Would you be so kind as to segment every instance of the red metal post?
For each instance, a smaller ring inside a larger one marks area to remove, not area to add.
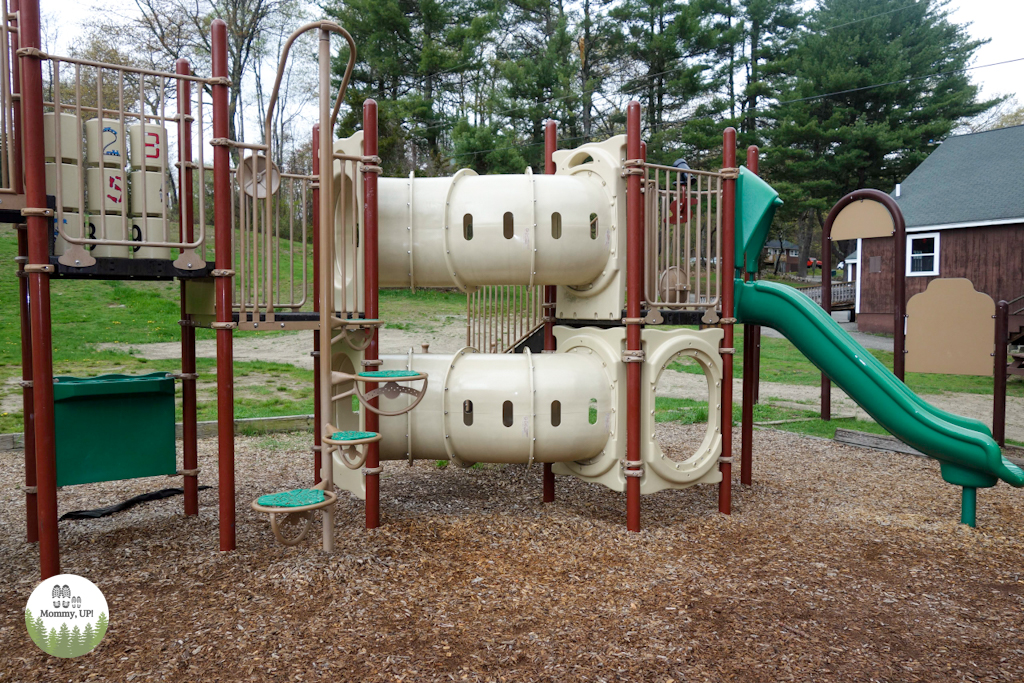
[[[186,280],[180,281],[182,382],[183,470],[194,470],[198,467],[196,348],[196,333],[186,306]],[[178,114],[182,117],[179,139],[179,191],[181,215],[180,228],[180,241],[191,243],[194,239],[194,206],[192,156],[191,82],[185,79],[179,79],[177,85]],[[198,476],[185,474],[183,479],[184,497],[184,511],[186,516],[198,515]],[[191,73],[189,61],[180,58],[176,63],[176,74],[187,75]]]
[[[826,314],[831,318],[831,254],[832,248],[831,235],[831,227],[838,212],[831,212],[822,229],[821,238],[821,258],[822,262],[821,285],[821,305]],[[820,418],[825,421],[831,421],[831,382],[829,376],[823,372],[821,376]]]
[[[1001,299],[997,305],[995,317],[994,373],[993,412],[992,433],[994,438],[1001,447],[1005,445],[1005,426],[1007,367],[1009,312],[1009,305],[1007,301]]]
[[[889,200],[886,204],[894,218],[894,297],[894,373],[898,379],[905,382],[905,328],[907,300],[906,295],[906,233],[904,217],[896,202],[889,195],[879,192]]]
[[[834,221],[845,207],[854,202],[867,200],[879,202],[887,209],[893,221],[894,251],[894,374],[902,381],[904,380],[905,354],[905,330],[904,326],[906,306],[905,283],[905,267],[906,237],[905,220],[897,202],[890,195],[875,189],[859,189],[851,192],[841,198],[831,209],[824,223],[821,239],[822,253],[822,307],[831,316],[831,232]],[[822,372],[821,389],[821,419],[830,420],[830,379]]]
[[[755,399],[759,357],[756,352],[757,340],[760,331],[757,325],[745,324],[743,328],[743,339],[744,343],[743,356],[744,361],[743,374],[741,466],[741,484],[752,485],[752,449],[753,427],[753,407]],[[747,148],[747,168],[756,175],[759,171],[759,149],[755,144]],[[755,275],[747,272],[744,267],[744,276],[747,281],[754,279]],[[755,257],[760,260],[760,254]]]
[[[26,526],[26,539],[29,543],[38,541],[38,527],[36,482],[36,459],[34,425],[34,394],[32,386],[32,350],[28,279],[24,271],[24,266],[28,261],[28,251],[26,229],[20,225],[17,230],[18,259],[19,304],[21,331],[23,413],[24,435]]]
[[[719,511],[724,514],[731,514],[731,483],[733,376],[734,327],[735,223],[736,179],[727,177],[723,180],[722,199],[722,228],[721,253],[723,277],[722,306],[722,325],[724,330],[723,351],[722,404],[721,410],[722,432],[722,460],[720,467],[722,478],[719,490]],[[736,169],[736,130],[730,127],[725,129],[723,137],[723,168]]]
[[[378,215],[377,172],[364,171],[364,224],[365,228],[364,259],[365,283],[365,314],[368,319],[376,319],[378,315]],[[365,475],[366,511],[366,529],[377,528],[380,524],[379,491],[379,474],[374,471],[380,464],[378,443],[370,443],[365,466],[369,472]],[[378,153],[377,105],[374,99],[367,99],[363,106],[364,156],[375,157]],[[369,345],[364,353],[366,361],[378,360],[379,346],[378,329],[374,327]],[[379,415],[367,409],[365,420],[366,431],[379,432]],[[366,391],[372,391],[376,385],[367,382]]]
[[[640,317],[641,319],[643,230],[643,196],[641,192],[644,168],[628,168],[626,199],[627,203],[627,332],[626,347],[628,351],[641,351],[642,347]],[[627,367],[627,446],[626,453],[628,463],[640,463],[641,387],[641,362],[628,362]],[[642,158],[640,112],[639,102],[630,101],[627,111],[627,162],[636,162]],[[631,467],[626,470],[627,518],[627,530],[635,532],[640,532],[640,477],[629,475]]]
[[[553,332],[557,297],[557,286],[547,285],[544,289],[544,352],[553,352],[556,348],[555,340]],[[557,149],[557,121],[549,119],[545,123],[545,174],[555,174],[557,168],[552,156]],[[543,463],[543,495],[542,499],[543,503],[555,502],[555,479],[551,463]]]
[[[217,406],[218,428],[219,523],[220,549],[225,552],[236,548],[235,515],[233,374],[232,277],[216,277]],[[231,271],[233,259],[232,248],[230,154],[228,146],[221,144],[214,147],[214,201],[215,265],[218,270]],[[212,77],[226,79],[228,75],[227,46],[227,25],[222,19],[212,21]],[[228,85],[221,83],[212,86],[213,108],[213,134],[215,139],[226,141],[229,135],[228,102]]]
[[[314,404],[314,483],[319,484],[322,479],[322,451],[323,417],[321,408],[320,393],[321,380],[320,375],[320,335],[314,331],[313,338]],[[313,301],[313,310],[318,313],[320,309],[320,266],[319,259],[320,195],[318,178],[312,193],[313,218],[312,222],[313,244],[313,280],[314,284]],[[312,174],[319,176],[320,160],[320,123],[313,125],[312,136]]]
[[[28,262],[26,266],[29,290],[35,442],[38,527],[41,578],[45,579],[60,573],[58,530],[53,391],[53,380],[48,247],[52,219],[42,215],[28,215],[27,222]],[[40,50],[40,17],[38,0],[22,0],[20,15],[20,34],[22,47],[36,50],[36,54],[25,54],[19,57],[23,88],[21,102],[24,145],[33,152],[25,156],[24,163],[26,206],[35,209],[45,209],[46,198],[44,156],[38,151],[43,149],[43,87]]]

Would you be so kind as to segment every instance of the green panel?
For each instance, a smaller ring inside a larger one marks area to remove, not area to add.
[[[106,375],[94,378],[59,377],[54,386],[57,486],[172,474],[176,472],[174,400],[174,382],[163,371],[142,376]]]
[[[359,431],[339,431],[333,433],[331,437],[331,441],[351,441],[369,439],[377,436],[377,433],[373,432]]]
[[[262,496],[257,499],[257,504],[267,507],[298,507],[316,504],[325,501],[324,491],[317,489],[296,489],[289,491],[266,495]]]
[[[836,322],[808,297],[791,287],[763,281],[748,283],[735,280],[736,316],[741,323],[766,325],[780,332],[880,424],[900,440],[942,463],[942,476],[948,483],[975,488],[994,486],[999,478],[1015,487],[1024,486],[1024,471],[1003,457],[987,426],[979,421],[944,412],[932,406],[912,392],[873,356],[846,334]]]
[[[767,237],[776,209],[783,203],[776,191],[763,180],[745,167],[740,167],[736,190],[735,261],[738,268],[745,268],[747,272],[757,273],[759,269],[759,258]]]

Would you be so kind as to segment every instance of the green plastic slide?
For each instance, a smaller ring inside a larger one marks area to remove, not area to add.
[[[940,462],[943,479],[952,484],[970,488],[992,487],[1001,479],[1014,487],[1024,487],[1024,471],[1003,457],[987,426],[978,421],[944,412],[935,408],[912,392],[873,356],[856,342],[822,309],[807,296],[788,286],[762,281],[746,283],[736,279],[735,288],[736,317],[742,323],[763,325],[777,330],[788,339],[813,363],[881,425],[900,440]]]

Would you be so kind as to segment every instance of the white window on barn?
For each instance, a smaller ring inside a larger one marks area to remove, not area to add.
[[[938,232],[907,235],[906,276],[939,276],[939,256],[940,236]]]

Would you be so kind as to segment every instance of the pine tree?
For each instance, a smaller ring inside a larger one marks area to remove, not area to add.
[[[36,620],[32,615],[31,610],[26,609],[25,618],[26,627],[31,639],[38,644],[45,642],[45,630],[41,633]]]
[[[95,647],[104,637],[108,627],[108,616],[102,612],[98,619],[93,639],[93,647]]]
[[[84,647],[84,643],[82,637],[82,633],[78,625],[75,625],[71,632],[69,641],[70,645],[70,652],[72,657],[76,657],[88,651]]]
[[[978,102],[978,89],[963,70],[983,41],[970,41],[964,28],[949,21],[945,0],[920,0],[892,13],[889,0],[819,0],[791,60],[790,79],[770,113],[773,128],[764,132],[770,141],[764,155],[763,171],[786,200],[780,218],[799,221],[800,267],[806,262],[809,246],[830,207],[847,192],[866,186],[888,191],[931,153],[933,143],[946,137],[960,121],[989,109],[995,102]]]
[[[59,642],[58,634],[56,629],[51,627],[48,638],[47,637],[45,651],[49,654],[56,655],[58,650]]]
[[[87,622],[82,632],[82,641],[83,653],[86,653],[92,650],[96,646],[95,637],[95,633],[91,623]]]
[[[61,626],[54,654],[59,657],[66,658],[73,656],[71,646],[71,633],[65,621]]]

